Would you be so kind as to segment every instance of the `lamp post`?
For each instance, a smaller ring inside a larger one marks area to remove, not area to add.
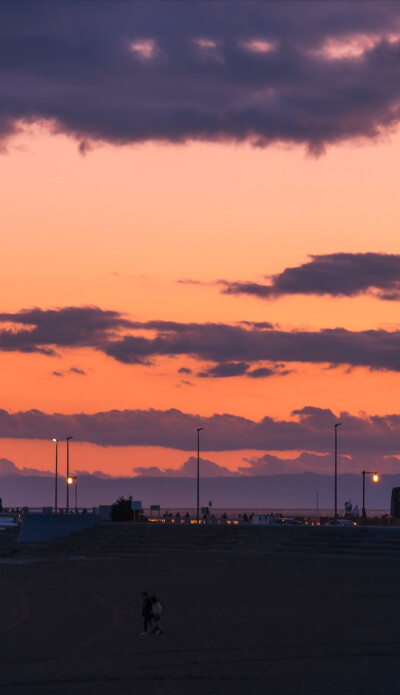
[[[68,482],[69,476],[69,441],[73,438],[72,436],[68,436],[67,438],[66,436],[67,449],[66,470],[66,474],[67,480]],[[67,482],[66,490],[66,506],[67,514],[69,511],[69,486]]]
[[[335,438],[335,476],[334,474],[335,480],[334,501],[334,516],[335,522],[337,519],[337,428],[342,424],[337,422],[334,426]]]
[[[76,476],[70,476],[66,479],[67,485],[67,490],[71,484],[75,483],[75,511],[76,515],[78,513],[77,494],[77,482],[78,476],[74,475]]]
[[[204,430],[204,429],[205,428],[201,427],[197,429],[197,524],[199,524],[199,474],[200,454],[200,432]]]
[[[365,476],[368,475],[372,475],[373,477],[373,481],[378,483],[379,479],[379,475],[375,472],[366,471],[362,471],[362,518],[366,519],[365,500]]]
[[[55,450],[55,506],[54,504],[55,510],[55,514],[57,514],[58,506],[57,494],[58,478],[58,439],[54,438],[51,440],[56,443]]]

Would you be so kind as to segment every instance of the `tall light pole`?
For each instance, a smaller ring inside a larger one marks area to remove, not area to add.
[[[362,496],[362,518],[366,519],[365,500],[365,476],[368,475],[372,475],[373,477],[373,481],[377,483],[379,479],[379,475],[375,472],[366,471],[362,471],[362,479],[363,483]]]
[[[204,429],[205,428],[201,427],[197,429],[197,524],[199,524],[199,475],[200,455],[200,432],[204,430]]]
[[[57,494],[58,478],[58,439],[54,438],[51,440],[56,443],[55,450],[55,506],[55,514],[57,514],[58,506]]]
[[[337,428],[342,424],[337,422],[334,426],[335,436],[335,481],[334,502],[334,509],[335,507],[334,515],[334,519],[337,520]]]
[[[67,450],[66,471],[66,477],[68,481],[69,475],[69,441],[73,438],[72,436],[68,436],[67,438],[66,436]],[[67,482],[66,489],[66,506],[67,514],[69,511],[69,486]]]

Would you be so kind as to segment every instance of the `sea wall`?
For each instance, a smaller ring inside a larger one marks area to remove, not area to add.
[[[17,541],[22,542],[43,543],[48,542],[58,537],[66,536],[83,530],[92,527],[100,521],[99,516],[95,514],[59,514],[29,513],[23,515],[22,524],[19,533]]]

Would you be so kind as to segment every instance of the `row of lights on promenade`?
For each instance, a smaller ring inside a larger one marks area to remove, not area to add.
[[[75,475],[71,477],[69,470],[69,441],[74,438],[71,435],[65,438],[67,446],[66,453],[66,508],[67,514],[69,511],[69,489],[71,484],[75,483],[75,510],[77,513],[77,489],[78,477]],[[58,447],[59,439],[53,438],[52,440],[55,444],[55,503],[54,505],[56,515],[58,510]]]
[[[70,476],[69,471],[69,442],[74,437],[68,436],[65,440],[67,445],[66,458],[66,505],[67,513],[69,510],[69,486],[75,482],[75,506],[77,512],[77,476]],[[334,426],[334,518],[337,519],[337,469],[338,439],[337,432],[342,423],[336,423]],[[197,429],[197,480],[196,513],[197,525],[199,522],[199,514],[200,508],[199,503],[200,481],[200,432],[204,430],[202,426]],[[365,476],[371,475],[374,482],[379,482],[379,476],[377,472],[373,471],[368,471],[362,470],[362,517],[366,517],[365,502]],[[57,514],[58,504],[57,494],[58,478],[58,446],[59,440],[56,438],[52,438],[56,445],[55,450],[55,511]]]

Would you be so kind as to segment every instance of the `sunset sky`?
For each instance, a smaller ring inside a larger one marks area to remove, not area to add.
[[[0,335],[0,472],[17,469],[54,470],[54,438],[71,437],[71,469],[113,475],[193,473],[197,426],[202,428],[203,475],[239,474],[246,475],[310,471],[332,475],[334,424],[339,421],[340,472],[358,472],[370,466],[384,473],[400,473],[400,234],[399,164],[400,160],[400,6],[389,2],[140,2],[1,2],[0,7],[0,164],[2,229]],[[60,466],[64,467],[66,446],[60,443]]]

